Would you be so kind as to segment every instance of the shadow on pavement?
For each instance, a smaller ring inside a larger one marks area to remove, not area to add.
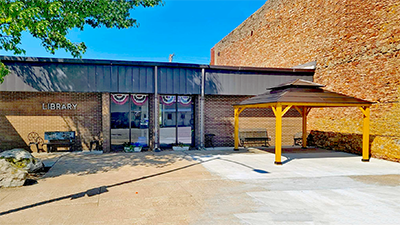
[[[205,163],[215,160],[222,160],[227,161],[241,165],[245,167],[250,168],[254,171],[258,173],[269,173],[263,170],[255,169],[247,165],[231,160],[223,159],[216,157],[217,158],[206,159],[208,160],[196,159],[201,161],[199,162],[193,163],[185,166],[158,173],[153,174],[134,179],[113,184],[104,186],[102,186],[84,191],[52,199],[32,204],[2,212],[0,212],[0,216],[1,216],[24,210],[43,205],[63,200],[68,199],[74,200],[81,198],[85,196],[91,197],[97,195],[108,192],[110,188],[111,188],[131,183],[163,175],[171,173],[191,167]],[[106,163],[111,163],[111,161],[110,161]]]
[[[57,160],[56,165],[56,169],[50,169],[42,178],[50,178],[68,174],[74,174],[81,176],[98,173],[99,172],[106,172],[117,169],[124,166],[139,166],[161,168],[166,167],[183,160],[192,161],[195,159],[188,154],[195,156],[202,156],[202,158],[215,155],[225,155],[241,153],[247,153],[247,150],[243,150],[239,152],[227,151],[185,151],[179,152],[173,151],[151,152],[129,153],[90,154],[78,154],[74,153],[62,155],[62,160]]]

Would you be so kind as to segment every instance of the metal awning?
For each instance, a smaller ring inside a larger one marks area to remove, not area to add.
[[[303,121],[303,128],[302,147],[305,148],[307,139],[307,116],[312,108],[331,107],[359,107],[364,115],[363,136],[363,161],[369,161],[369,130],[370,106],[374,103],[368,101],[329,91],[322,89],[323,85],[309,81],[300,79],[298,79],[278,85],[269,89],[270,91],[245,100],[239,103],[233,105],[235,112],[235,150],[238,149],[239,114],[247,108],[266,108],[271,107],[275,115],[276,119],[275,155],[275,164],[282,164],[281,160],[282,118],[285,113],[291,108],[293,107],[302,115]]]

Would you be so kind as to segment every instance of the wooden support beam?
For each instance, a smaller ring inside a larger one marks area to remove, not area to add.
[[[362,157],[362,161],[365,162],[369,162],[370,158],[369,151],[369,134],[370,116],[370,107],[360,107],[361,110],[363,114],[363,142]]]
[[[278,104],[275,108],[274,110],[274,107],[272,107],[275,114],[276,120],[275,142],[275,161],[274,163],[278,165],[282,165],[281,155],[282,153],[282,145],[281,147],[282,141],[282,106]]]
[[[239,136],[238,138],[239,132],[239,114],[240,108],[236,108],[235,106],[234,111],[234,150],[236,151],[240,150],[238,149],[239,141]]]
[[[288,105],[282,112],[282,116],[283,116],[289,111],[292,106],[293,105]]]

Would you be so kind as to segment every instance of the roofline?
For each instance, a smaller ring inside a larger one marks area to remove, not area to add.
[[[259,103],[241,104],[239,103],[231,105],[234,107],[246,107],[250,108],[255,107],[263,107],[261,108],[269,107],[274,105],[278,105],[295,106],[299,106],[320,107],[354,107],[367,106],[371,106],[376,103],[372,102],[368,102],[364,100],[362,100],[366,102],[355,102],[335,103],[330,103],[322,102],[318,103],[308,102],[279,102],[263,103]]]
[[[0,56],[0,61],[5,62],[17,62],[40,63],[49,63],[72,64],[87,64],[108,65],[131,66],[153,66],[172,67],[191,68],[206,69],[225,70],[248,71],[273,72],[285,72],[314,73],[316,69],[307,69],[285,68],[279,68],[257,67],[246,67],[224,66],[220,66],[201,64],[180,63],[168,62],[137,61],[117,60],[91,59],[82,59],[60,58],[34,57],[10,56]]]

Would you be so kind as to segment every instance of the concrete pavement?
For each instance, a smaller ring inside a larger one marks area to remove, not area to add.
[[[0,189],[0,224],[399,224],[400,212],[400,164],[372,158],[369,163],[361,163],[361,157],[345,153],[315,149],[306,150],[283,150],[283,166],[274,165],[274,155],[266,151],[251,149],[249,151],[205,151],[128,153],[110,154],[64,154],[42,155],[55,163],[51,170],[34,185],[8,189]]]

